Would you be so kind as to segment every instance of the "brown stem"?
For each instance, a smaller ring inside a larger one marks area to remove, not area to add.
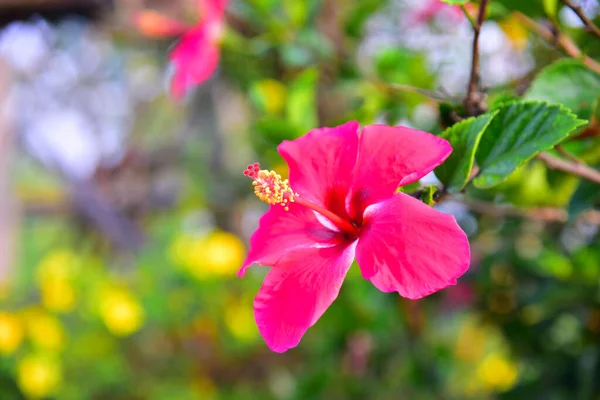
[[[538,23],[520,12],[514,12],[515,17],[535,33],[543,39],[551,43],[556,47],[560,48],[568,55],[573,58],[580,59],[584,65],[598,73],[600,73],[600,63],[593,59],[583,54],[581,50],[577,46],[570,37],[558,31],[554,31],[543,25]]]
[[[590,181],[600,184],[600,171],[599,171],[584,164],[565,160],[551,155],[547,153],[541,153],[536,157],[545,163],[549,168],[562,171],[579,176]]]
[[[554,222],[563,223],[568,221],[568,215],[565,209],[549,207],[536,207],[520,208],[510,205],[496,204],[470,198],[464,198],[460,201],[473,212],[500,218],[511,217],[515,217],[545,222]],[[583,213],[577,218],[591,225],[600,225],[600,212],[593,210],[588,210]]]
[[[373,81],[374,84],[383,90],[390,90],[401,91],[419,94],[430,99],[435,100],[440,102],[452,100],[449,96],[446,96],[440,93],[417,87],[409,85],[403,84],[398,84]]]
[[[468,84],[466,97],[465,98],[464,103],[468,116],[475,116],[480,114],[486,110],[486,106],[484,102],[484,95],[480,90],[480,73],[479,50],[479,38],[481,30],[485,17],[486,8],[489,0],[482,0],[480,4],[477,21],[473,26],[474,35],[472,49],[472,58],[470,79]]]
[[[585,25],[588,31],[592,33],[597,37],[600,38],[600,28],[597,26],[586,16],[581,7],[575,5],[569,0],[562,0],[563,3],[574,11]]]
[[[571,153],[566,150],[562,145],[558,145],[553,149],[555,149],[557,153],[561,155],[563,157],[575,163],[580,164],[578,163],[583,163],[583,161]]]

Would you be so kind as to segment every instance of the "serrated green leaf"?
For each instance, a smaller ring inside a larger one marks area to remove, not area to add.
[[[481,138],[486,129],[499,111],[497,110],[492,112],[487,113],[476,118],[470,118],[452,126],[444,131],[440,136],[449,141],[452,146],[453,150],[450,156],[443,164],[436,168],[435,173],[438,178],[446,187],[450,193],[455,193],[460,191],[466,186],[474,164],[475,154]]]
[[[525,96],[525,100],[542,100],[554,103],[559,103],[570,109],[581,117],[589,118],[594,104],[600,97],[600,74],[593,71],[588,68],[578,60],[564,59],[556,62],[545,68],[537,75]]]
[[[428,205],[431,206],[435,205],[434,195],[438,190],[439,189],[435,186],[431,185],[426,187],[423,191],[421,195],[421,200]]]
[[[481,170],[480,174],[474,181],[474,185],[479,188],[487,188],[497,185],[506,179],[514,170],[528,161],[540,152],[551,148],[565,139],[578,127],[584,125],[587,121],[579,119],[567,109],[559,105],[536,101],[514,102],[507,103],[500,107],[498,115],[493,119],[481,140],[476,155],[476,160]]]

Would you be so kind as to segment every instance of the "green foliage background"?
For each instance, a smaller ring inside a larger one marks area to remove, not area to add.
[[[134,250],[116,244],[74,209],[71,195],[77,188],[55,172],[44,169],[26,156],[13,158],[13,193],[23,207],[15,235],[18,245],[9,277],[0,283],[0,399],[46,398],[55,399],[545,399],[600,399],[600,284],[599,185],[572,174],[554,170],[535,157],[545,151],[558,158],[557,144],[595,171],[600,163],[599,101],[600,75],[576,59],[570,59],[521,27],[517,31],[536,61],[535,69],[518,81],[486,89],[488,111],[468,120],[460,96],[445,96],[440,90],[446,78],[428,69],[423,53],[399,46],[389,46],[364,59],[360,49],[370,17],[393,9],[387,1],[231,0],[218,75],[179,105],[161,95],[137,108],[129,146],[136,155],[110,170],[97,173],[93,181],[113,206],[144,233],[144,245]],[[256,330],[251,304],[266,271],[255,266],[243,280],[234,276],[245,254],[248,237],[264,209],[240,172],[251,161],[287,173],[275,147],[283,140],[297,138],[312,128],[337,124],[353,118],[363,124],[404,121],[450,140],[456,152],[435,171],[440,181],[402,189],[454,214],[472,241],[472,267],[456,286],[416,302],[377,291],[353,266],[335,303],[306,335],[298,348],[281,355],[269,352]],[[487,18],[501,25],[519,12],[542,23],[553,21],[591,56],[598,58],[598,38],[556,22],[560,2],[492,0]],[[104,28],[124,54],[136,47],[151,52],[144,62],[164,68],[170,40],[149,41],[127,27],[116,31],[108,24]],[[157,188],[165,176],[174,177],[175,189],[165,204],[155,204],[129,191],[137,183]],[[424,105],[435,113],[426,119],[414,117]],[[476,7],[477,2],[453,1]]]

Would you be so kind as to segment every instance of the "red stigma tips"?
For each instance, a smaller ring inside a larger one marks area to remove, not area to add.
[[[256,179],[260,170],[260,165],[259,163],[255,163],[253,164],[249,164],[245,170],[244,171],[244,176],[247,176],[253,179]]]
[[[294,197],[297,196],[290,187],[287,179],[283,180],[280,175],[273,171],[261,170],[259,162],[248,165],[244,171],[244,175],[249,177],[253,180],[254,192],[260,200],[272,205],[277,204],[283,206],[286,211],[289,210],[289,203],[294,202]]]

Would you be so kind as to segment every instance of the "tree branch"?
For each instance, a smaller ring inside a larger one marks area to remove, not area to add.
[[[543,39],[551,43],[556,47],[561,49],[568,55],[573,58],[580,59],[587,67],[600,74],[600,63],[586,55],[578,48],[571,38],[557,30],[554,31],[541,24],[538,23],[520,12],[514,12],[515,17],[535,33]]]
[[[579,176],[595,183],[600,184],[600,171],[590,167],[585,164],[571,161],[567,161],[551,155],[547,153],[541,153],[536,157],[545,163],[549,168],[562,171]]]
[[[576,156],[569,152],[561,145],[557,145],[553,148],[557,153],[568,160],[572,161],[573,163],[580,164],[585,162]]]
[[[499,218],[514,217],[545,222],[549,222],[564,223],[568,221],[568,215],[566,210],[560,208],[546,207],[536,207],[520,208],[509,205],[492,203],[470,198],[464,198],[459,201],[467,207],[471,211],[480,214],[487,215]],[[600,212],[593,210],[589,210],[582,213],[577,219],[586,223],[593,225],[600,225]]]
[[[444,95],[444,94],[413,86],[404,84],[399,84],[389,83],[373,80],[373,84],[377,86],[381,89],[387,91],[389,90],[406,92],[415,93],[436,101],[441,102],[452,100],[456,100],[449,97]]]
[[[485,111],[487,107],[484,102],[485,95],[480,90],[480,73],[479,50],[479,38],[481,30],[485,17],[486,8],[489,0],[481,0],[477,21],[473,26],[474,35],[472,49],[472,58],[470,79],[468,84],[466,97],[465,98],[464,103],[468,116],[475,116],[480,114]]]
[[[588,31],[600,38],[600,28],[593,23],[585,14],[581,8],[581,7],[575,5],[569,0],[562,0],[563,3],[574,11],[585,25]]]

